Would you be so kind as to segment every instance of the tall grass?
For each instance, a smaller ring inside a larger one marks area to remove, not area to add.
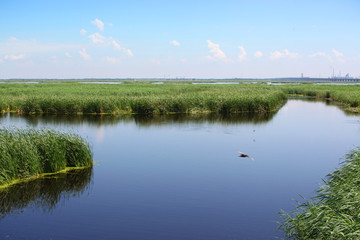
[[[292,95],[301,95],[326,99],[332,100],[341,103],[346,111],[360,112],[360,86],[354,85],[342,85],[344,86],[336,85],[331,86],[329,85],[317,85],[303,84],[305,85],[288,86],[290,85],[276,86],[276,88],[284,91],[284,93]]]
[[[17,129],[9,128],[11,129],[0,129],[0,185],[9,183],[17,179],[30,177],[45,173],[51,173],[63,170],[67,167],[80,167],[92,165],[92,157],[89,144],[82,138],[76,134],[59,132],[51,130]]]
[[[64,82],[62,83],[42,83],[30,85],[22,84],[13,84],[9,83],[0,85],[0,110],[5,111],[14,111],[29,114],[67,115],[86,114],[127,114],[131,113],[138,114],[156,114],[206,112],[225,113],[246,112],[263,112],[276,111],[284,102],[287,96],[281,90],[273,89],[266,86],[254,86],[250,84],[224,85],[176,85],[172,84],[156,85],[149,83],[128,83],[116,85],[90,84],[83,84],[75,82]]]
[[[281,227],[285,232],[288,238],[297,239],[360,239],[360,151],[360,147],[347,155],[346,159],[341,168],[328,175],[324,187],[317,191],[317,196],[312,199],[312,201],[308,201],[298,206],[296,211],[291,214],[283,212],[284,220]]]

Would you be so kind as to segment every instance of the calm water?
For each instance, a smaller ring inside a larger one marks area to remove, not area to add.
[[[216,116],[192,116],[174,115],[166,117],[149,118],[131,117],[124,118],[102,117],[68,119],[51,117],[31,118],[8,116],[0,118],[0,126],[28,126],[38,128],[52,128],[78,132],[89,140],[93,147],[95,164],[93,169],[61,175],[54,179],[43,179],[17,186],[6,192],[0,192],[0,239],[109,239],[168,240],[274,239],[283,235],[276,228],[280,210],[292,210],[295,204],[291,199],[299,199],[298,194],[311,198],[324,176],[336,168],[344,155],[360,143],[360,117],[347,115],[336,107],[320,102],[308,102],[297,100],[290,100],[276,115],[238,115],[227,118]],[[238,158],[237,149],[250,155],[256,160]]]

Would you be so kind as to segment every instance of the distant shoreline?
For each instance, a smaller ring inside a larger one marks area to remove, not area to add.
[[[360,78],[337,77],[333,78],[326,78],[294,77],[280,77],[278,78],[14,78],[0,79],[0,81],[237,81],[241,82],[252,81],[280,81],[309,82],[360,82]]]

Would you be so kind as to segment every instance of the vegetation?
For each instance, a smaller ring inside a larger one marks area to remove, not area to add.
[[[166,84],[156,85],[149,82],[145,83],[130,83],[106,85],[107,84],[86,84],[75,82],[69,82],[55,83],[45,82],[37,84],[26,84],[4,83],[0,85],[0,110],[6,112],[10,111],[28,114],[73,115],[86,113],[97,114],[127,114],[131,113],[150,114],[214,112],[224,114],[228,113],[247,112],[265,112],[274,111],[280,108],[286,99],[286,95],[280,89],[272,89],[265,85],[261,86],[252,84],[214,85],[203,85],[183,84],[185,85]]]
[[[41,82],[37,84],[22,84],[9,82],[0,84],[0,112],[18,112],[26,115],[33,114],[64,115],[93,114],[157,114],[180,113],[197,113],[210,112],[223,114],[245,112],[269,112],[278,110],[286,100],[288,95],[300,95],[332,100],[341,103],[347,111],[360,112],[360,101],[359,86],[319,85],[310,84],[288,85],[246,84],[245,83],[220,85],[179,83],[169,82],[162,84],[153,84],[149,82],[125,82],[121,84],[88,84],[67,81],[69,82]]]
[[[352,85],[342,85],[344,86],[336,85],[322,85],[304,84],[302,85],[288,85],[274,86],[278,89],[282,89],[286,94],[293,95],[300,95],[313,97],[330,100],[338,102],[343,106],[344,110],[352,112],[360,112],[360,86]]]
[[[324,187],[317,191],[317,196],[312,199],[312,201],[308,201],[298,206],[296,211],[292,214],[292,216],[283,212],[284,217],[284,221],[281,227],[289,238],[296,239],[360,239],[360,177],[359,173],[360,165],[360,148],[349,153],[341,168],[332,173],[327,176],[327,180]]]
[[[89,144],[82,138],[75,134],[57,132],[53,130],[16,129],[0,129],[0,185],[18,182],[19,179],[36,177],[42,174],[58,172],[69,168],[86,167],[92,165],[92,157]]]

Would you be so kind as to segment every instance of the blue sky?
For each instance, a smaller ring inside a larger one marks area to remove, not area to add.
[[[360,77],[360,0],[297,1],[293,0],[281,1],[254,0],[250,1],[201,1],[105,1],[40,1],[0,0],[0,78],[124,78],[159,77],[218,78],[249,77],[294,77],[302,75],[313,77],[329,77],[334,70],[336,75],[349,73],[355,77]]]

